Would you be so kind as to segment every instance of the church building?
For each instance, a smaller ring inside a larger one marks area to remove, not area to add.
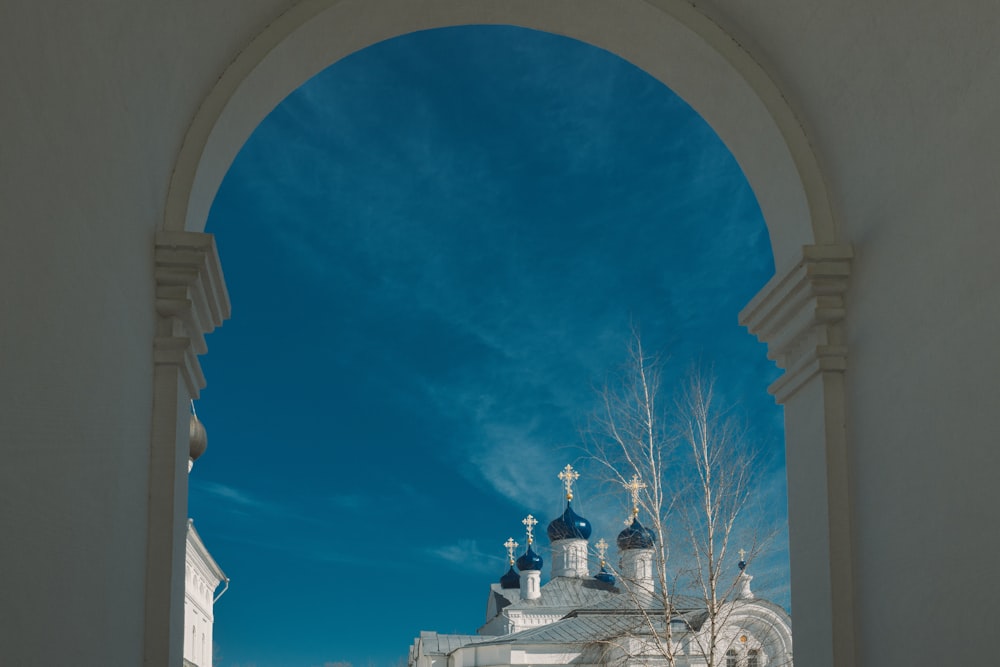
[[[602,538],[594,545],[599,567],[593,575],[589,566],[591,524],[572,510],[572,483],[580,475],[568,465],[559,475],[567,488],[565,512],[547,525],[552,561],[550,581],[540,585],[543,560],[535,550],[534,526],[539,522],[530,514],[522,520],[526,531],[526,547],[520,558],[513,557],[518,544],[511,537],[506,541],[509,569],[490,589],[486,620],[475,635],[450,635],[423,631],[409,650],[408,667],[486,667],[549,664],[600,665],[674,665],[688,667],[792,667],[791,619],[782,607],[754,596],[743,551],[731,582],[721,581],[728,594],[713,616],[704,601],[663,591],[655,568],[665,565],[656,555],[656,533],[641,524],[636,496],[640,483],[637,476],[632,479],[633,508],[628,524],[617,536],[619,567],[610,569],[605,556],[609,545]]]
[[[214,603],[228,590],[229,580],[211,555],[194,526],[193,519],[189,518],[187,524],[185,551],[184,621],[183,667],[212,667],[213,656]],[[191,406],[188,472],[192,469],[195,460],[203,454],[207,446],[207,432]],[[223,581],[225,586],[220,593],[215,592]]]
[[[185,555],[184,641],[183,658],[183,667],[212,667],[213,646],[214,604],[228,588],[229,580],[206,548],[194,526],[193,520],[189,519],[187,533]],[[216,589],[225,581],[225,588],[217,594]]]

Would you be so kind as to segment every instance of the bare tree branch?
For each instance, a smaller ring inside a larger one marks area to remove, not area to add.
[[[651,588],[620,567],[613,571],[642,622],[630,631],[602,642],[608,655],[612,653],[629,662],[643,654],[655,656],[658,664],[686,664],[695,656],[710,665],[724,665],[740,647],[745,660],[759,660],[759,650],[733,645],[741,638],[732,634],[730,621],[738,616],[740,579],[731,550],[739,530],[744,566],[758,554],[767,536],[748,524],[747,509],[759,476],[760,456],[734,412],[719,405],[714,378],[693,370],[668,408],[661,394],[661,360],[645,351],[639,336],[634,330],[628,349],[628,364],[600,392],[600,411],[593,419],[586,447],[588,460],[600,471],[607,486],[621,491],[634,478],[642,481],[641,491],[636,487],[632,517],[641,521],[652,533],[653,584]],[[678,566],[671,561],[671,553],[679,544],[684,557]],[[771,667],[781,662],[777,655],[767,663]],[[684,632],[674,633],[675,622]],[[683,644],[675,634],[684,635]]]

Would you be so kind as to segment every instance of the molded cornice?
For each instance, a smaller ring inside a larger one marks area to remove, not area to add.
[[[822,372],[844,372],[847,364],[847,348],[844,341],[842,323],[846,313],[845,296],[848,286],[853,249],[848,245],[815,245],[804,247],[801,260],[784,275],[776,275],[740,313],[739,322],[761,341],[768,344],[768,357],[786,372],[768,388],[778,403],[783,403],[814,376]]]
[[[176,366],[180,371],[191,396],[196,399],[206,382],[197,357],[207,351],[205,336],[230,317],[230,304],[213,235],[193,232],[160,231],[156,234],[155,251],[156,310],[160,318],[154,343],[154,363]]]

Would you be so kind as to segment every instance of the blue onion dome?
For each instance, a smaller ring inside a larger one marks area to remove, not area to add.
[[[517,568],[521,571],[541,570],[543,565],[543,559],[534,552],[530,545],[529,545],[525,553],[517,559]]]
[[[593,577],[597,580],[609,584],[613,585],[615,583],[615,579],[613,575],[607,572],[606,568],[602,565],[601,570]]]
[[[641,525],[636,516],[633,516],[631,524],[618,534],[617,543],[619,550],[640,549],[648,549],[652,548],[655,541],[655,535],[651,530],[646,528]]]
[[[520,587],[520,576],[513,566],[511,565],[507,573],[502,576],[500,580],[501,588],[506,589],[515,589]]]
[[[592,529],[588,520],[576,514],[571,507],[571,503],[567,501],[566,508],[563,514],[550,522],[547,528],[547,534],[551,542],[567,539],[589,539]]]

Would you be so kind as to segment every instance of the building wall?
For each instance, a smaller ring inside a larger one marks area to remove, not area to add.
[[[987,576],[1000,543],[991,510],[1000,505],[1000,449],[991,443],[1000,312],[991,288],[997,280],[1000,135],[994,129],[1000,102],[1000,5],[988,0],[946,3],[917,0],[847,3],[801,0],[773,3],[709,0],[696,8],[729,33],[773,79],[804,129],[820,167],[841,238],[855,245],[846,330],[850,353],[846,382],[851,546],[823,548],[850,561],[858,663],[929,665],[979,661],[993,650],[989,639],[997,585]],[[5,95],[0,110],[0,443],[2,447],[0,527],[19,542],[0,556],[1,571],[41,575],[8,577],[0,610],[0,637],[12,664],[142,664],[144,651],[154,328],[152,234],[162,224],[171,174],[190,122],[224,69],[259,32],[293,3],[281,0],[142,2],[114,0],[102,3],[6,3],[0,22],[0,75]],[[953,642],[913,642],[931,610],[951,610],[934,616],[935,633]],[[696,11],[679,0],[644,3],[680,15]],[[411,12],[447,18],[439,3],[411,3]],[[611,22],[594,39],[612,36],[619,28]],[[789,428],[809,430],[808,413]],[[170,637],[180,647],[180,614]],[[176,574],[171,590],[181,591],[183,574]],[[818,585],[797,578],[796,588]]]
[[[849,369],[846,375],[850,482],[852,490],[856,611],[859,663],[929,665],[981,660],[992,623],[988,598],[998,593],[997,584],[983,579],[1000,544],[1000,531],[983,529],[1000,498],[1000,449],[990,444],[989,399],[1000,363],[989,347],[1000,333],[1000,308],[990,286],[1000,274],[988,248],[1000,242],[998,170],[999,138],[994,128],[1000,97],[1000,47],[988,36],[1000,30],[1000,5],[974,1],[958,5],[923,1],[858,4],[783,2],[779,19],[748,3],[714,3],[711,12],[737,35],[778,79],[806,127],[828,183],[837,220],[855,249],[847,316]],[[914,632],[931,609],[962,609],[935,621],[935,633],[960,643],[913,641]],[[795,607],[796,640],[800,618],[811,611]]]
[[[211,599],[208,600],[209,608],[205,608],[206,584],[199,578],[195,581],[190,583],[192,587],[185,590],[184,611],[184,639],[183,658],[199,667],[212,667],[212,632],[214,619],[211,609]]]
[[[185,553],[184,621],[183,659],[198,667],[213,667],[213,646],[214,604],[220,583],[227,579],[204,545],[190,520],[188,524]]]
[[[234,52],[281,9],[274,0],[220,3],[111,1],[98,3],[7,1],[0,10],[0,248],[0,492],[0,526],[6,535],[18,537],[19,549],[3,549],[4,599],[0,604],[0,640],[10,665],[96,664],[129,666],[142,664],[153,365],[151,342],[154,330],[152,241],[154,230],[161,224],[167,186],[177,151],[194,111]],[[173,557],[183,563],[183,525],[187,508],[181,507]],[[173,589],[183,592],[182,566]],[[175,634],[179,665],[180,615]]]

